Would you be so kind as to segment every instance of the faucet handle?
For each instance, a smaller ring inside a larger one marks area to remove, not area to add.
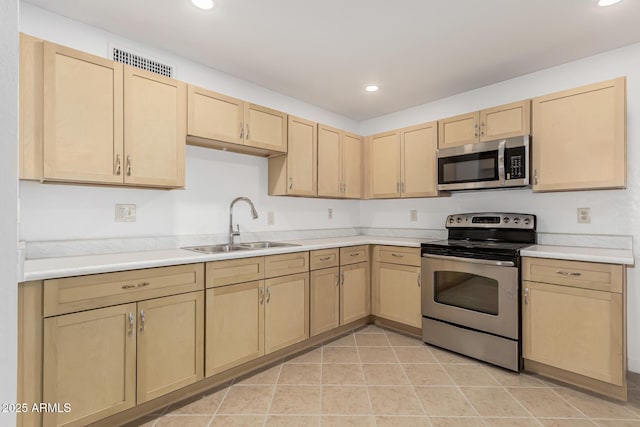
[[[239,224],[236,225],[236,231],[235,229],[234,231],[232,227],[232,233],[231,231],[232,236],[238,236],[240,235]]]

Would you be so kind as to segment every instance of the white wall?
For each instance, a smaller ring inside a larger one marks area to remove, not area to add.
[[[0,212],[0,283],[0,342],[2,346],[0,352],[0,403],[16,402],[17,372],[17,288],[18,274],[17,241],[18,234],[17,223],[17,160],[18,100],[17,96],[18,78],[18,0],[2,0],[0,4],[0,13],[2,24],[0,28],[0,69],[3,75],[0,79],[0,92],[3,98],[0,104],[0,168],[2,175],[0,182],[0,198],[2,205]],[[6,426],[15,425],[15,414],[0,412],[0,425]]]
[[[267,197],[267,159],[188,146],[186,158],[187,164],[186,189],[173,191],[55,185],[21,182],[21,217],[20,238],[27,241],[42,240],[158,235],[225,233],[228,226],[228,205],[233,198],[240,195],[251,197],[261,215],[257,221],[251,220],[247,207],[238,206],[236,217],[243,231],[262,231],[354,227],[359,221],[358,202]],[[226,94],[350,131],[356,131],[358,123],[314,106],[271,91],[204,66],[46,11],[24,2],[20,12],[20,31],[100,56],[107,57],[110,43],[142,53],[175,65],[177,69],[176,78]],[[115,203],[133,203],[137,205],[137,223],[114,223],[114,207]],[[275,212],[275,225],[267,225],[267,211]],[[327,208],[334,208],[334,220],[328,220]]]
[[[366,227],[410,227],[443,228],[446,215],[459,212],[482,211],[510,211],[538,214],[539,231],[551,233],[571,233],[632,235],[635,243],[634,254],[637,264],[640,251],[640,171],[640,161],[640,43],[513,79],[361,123],[360,133],[366,135],[442,118],[621,76],[627,76],[627,190],[615,190],[534,194],[529,190],[502,190],[456,193],[447,198],[361,202],[360,225]],[[640,373],[640,274],[637,268],[629,268],[628,273],[628,349],[630,369]],[[578,224],[576,209],[580,207],[591,207],[592,224]],[[419,211],[418,223],[408,221],[411,208]]]

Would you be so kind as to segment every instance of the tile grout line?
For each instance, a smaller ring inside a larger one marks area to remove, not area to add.
[[[575,409],[583,416],[594,424],[598,425],[600,424],[595,423],[592,418],[588,416],[581,410],[576,406],[574,405],[567,399],[559,393],[557,392],[555,388],[551,387],[549,387],[555,395],[565,402],[571,407]]]
[[[319,411],[320,415],[318,421],[318,426],[321,427],[322,423],[323,405],[322,407],[323,401],[323,388],[324,390],[323,373],[324,353],[325,343],[323,342],[320,348],[320,382],[319,405]]]
[[[390,345],[393,353],[396,358],[402,372],[408,384],[419,404],[423,411],[424,419],[425,417],[429,426],[433,426],[430,419],[429,415],[426,410],[422,402],[418,396],[414,386],[409,379],[407,375],[404,367],[396,353],[395,346],[391,345],[390,341],[386,332],[385,331],[385,336]],[[432,354],[430,350],[426,348],[429,353]]]
[[[220,401],[220,402],[213,414],[211,419],[207,425],[207,427],[211,427],[211,426],[215,419],[217,415],[219,410],[227,396],[231,389],[231,388],[235,383],[236,378],[233,378],[226,389],[224,395]]]
[[[375,415],[373,412],[373,407],[366,378],[362,364],[362,360],[360,356],[360,353],[358,343],[355,334],[355,332],[352,333],[356,348],[355,346],[358,357],[359,362],[360,360],[360,368],[363,374],[364,385],[369,403],[370,413],[370,415],[373,419],[375,425],[377,425],[377,421],[376,420]]]
[[[282,370],[283,365],[284,363],[284,359],[282,359],[279,364],[278,367],[278,373],[276,377],[275,382],[272,386],[273,388],[270,401],[266,411],[265,416],[263,423],[263,427],[266,426],[268,420],[271,407],[274,399],[275,393],[277,386]]]

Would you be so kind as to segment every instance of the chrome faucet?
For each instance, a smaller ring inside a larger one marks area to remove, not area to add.
[[[249,198],[245,197],[236,197],[231,203],[229,209],[229,245],[233,246],[234,242],[233,241],[235,236],[240,236],[239,225],[236,226],[236,230],[234,232],[233,225],[233,207],[236,202],[241,201],[245,201],[250,205],[252,218],[257,220],[258,214],[253,203]]]

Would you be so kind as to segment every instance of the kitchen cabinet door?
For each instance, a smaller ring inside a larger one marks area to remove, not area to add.
[[[136,402],[136,303],[131,303],[48,318],[44,318],[43,402],[70,403],[72,411],[68,412],[43,412],[43,423],[47,426],[85,426],[93,422],[135,406]]]
[[[186,110],[186,86],[183,82],[125,65],[124,74],[124,143],[125,155],[123,167],[124,181],[128,184],[165,187],[183,187],[185,172]]]
[[[374,267],[373,280],[373,304],[372,311],[374,315],[421,329],[422,318],[421,313],[421,267],[376,262]]]
[[[307,272],[265,280],[265,354],[268,354],[309,338],[309,273]]]
[[[625,354],[623,294],[542,283],[524,281],[523,286],[523,358],[616,385],[624,385],[626,371]]]
[[[244,141],[244,125],[243,121],[244,109],[244,101],[194,86],[188,85],[188,135],[197,137],[242,145]]]
[[[43,171],[45,180],[74,182],[122,184],[124,169],[123,146],[123,66],[119,63],[44,41],[44,102],[43,125]]]
[[[533,140],[532,144],[533,160],[533,191],[556,191],[619,188],[626,187],[626,112],[625,89],[626,79],[625,77],[534,98],[532,109]]]
[[[391,198],[400,197],[400,135],[398,131],[375,135],[370,138],[370,162],[371,198]]]
[[[269,195],[284,195],[307,196],[315,197],[317,193],[317,123],[292,116],[288,116],[288,151],[286,155],[269,158]]]
[[[531,116],[531,100],[526,100],[479,111],[480,113],[480,142],[525,135],[531,134],[530,118]]]
[[[343,325],[370,315],[370,274],[368,261],[362,263],[355,264],[340,267],[341,276],[340,299],[341,303],[340,314],[340,324]]]
[[[264,281],[255,281],[244,283],[206,289],[206,324],[205,373],[208,377],[257,358],[264,355]]]
[[[441,149],[479,142],[479,112],[473,112],[439,120],[438,146]]]
[[[343,138],[342,131],[323,125],[318,125],[318,196],[325,197],[334,197],[338,198],[343,196],[342,190],[343,166]]]
[[[362,148],[362,137],[344,132],[343,135],[342,163],[343,167],[342,174],[342,183],[343,187],[342,196],[345,198],[352,198],[357,199],[361,198],[363,189],[362,178],[363,171],[362,162],[363,151]]]
[[[142,403],[196,382],[204,377],[204,292],[200,291],[139,302],[138,307],[137,404]]]
[[[339,271],[339,267],[334,267],[310,272],[310,336],[314,336],[338,327],[340,323],[340,290],[339,286],[340,280]]]
[[[246,102],[244,104],[244,121],[245,127],[244,140],[245,145],[253,147],[266,149],[278,152],[287,153],[287,114],[282,112]]]
[[[401,130],[401,156],[402,174],[401,187],[402,197],[426,197],[438,195],[437,186],[437,173],[436,162],[437,140],[437,122],[432,122],[412,127]]]

